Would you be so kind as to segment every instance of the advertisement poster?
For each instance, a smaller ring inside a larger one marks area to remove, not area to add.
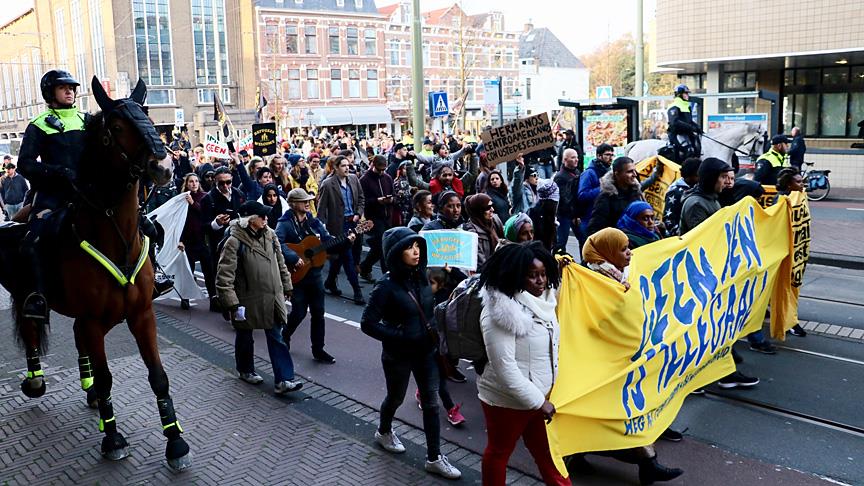
[[[615,157],[624,156],[624,148],[627,143],[628,123],[627,112],[624,108],[615,110],[596,110],[583,113],[583,139],[582,144],[585,154],[585,165],[596,157],[596,147],[603,143],[607,143],[615,147]]]
[[[478,238],[476,233],[457,230],[434,230],[432,231],[423,231],[419,233],[427,242],[427,267],[442,267],[446,264],[450,267],[454,267],[472,271],[476,270],[477,265]]]

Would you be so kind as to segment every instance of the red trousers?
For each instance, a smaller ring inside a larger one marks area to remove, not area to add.
[[[507,464],[519,438],[522,437],[525,445],[535,460],[545,484],[559,486],[570,486],[571,482],[558,472],[552,460],[547,438],[543,415],[539,410],[519,410],[489,405],[481,401],[487,428],[487,445],[482,458],[482,485],[487,486],[505,486]]]

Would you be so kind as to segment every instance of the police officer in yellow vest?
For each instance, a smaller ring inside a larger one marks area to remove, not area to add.
[[[770,150],[759,157],[755,164],[755,171],[753,179],[763,185],[776,185],[777,181],[777,177],[782,167],[789,166],[787,153],[792,139],[784,134],[772,136],[771,142],[772,146]]]
[[[59,224],[59,215],[65,202],[70,199],[73,191],[70,182],[76,178],[80,159],[84,146],[86,114],[79,112],[75,105],[77,87],[80,85],[68,71],[52,70],[43,75],[40,86],[42,96],[48,106],[47,110],[33,119],[25,130],[19,156],[19,172],[29,181],[34,192],[30,215],[29,230],[21,244],[21,250],[24,257],[28,259],[33,273],[33,291],[24,302],[23,311],[25,317],[47,322],[49,310],[46,298],[40,247],[41,241],[50,229]]]
[[[687,157],[701,157],[701,142],[700,137],[702,130],[700,126],[693,121],[689,100],[690,96],[690,91],[687,85],[681,84],[675,88],[675,98],[667,111],[668,121],[668,140],[674,149],[677,162],[682,163]]]

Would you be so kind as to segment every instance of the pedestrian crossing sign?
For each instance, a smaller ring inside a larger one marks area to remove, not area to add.
[[[449,115],[449,109],[447,93],[442,91],[443,92],[429,92],[429,108],[430,116],[435,117],[441,117]]]

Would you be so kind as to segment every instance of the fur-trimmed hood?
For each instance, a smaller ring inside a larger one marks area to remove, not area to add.
[[[534,323],[535,318],[548,322],[555,320],[555,308],[557,303],[554,289],[549,289],[538,298],[521,291],[512,298],[495,289],[482,288],[479,294],[482,300],[483,307],[488,310],[489,316],[496,325],[506,331],[520,337],[527,335]]]
[[[606,193],[617,196],[619,192],[617,187],[615,186],[613,177],[614,173],[611,169],[600,179],[600,194]],[[641,188],[638,180],[637,183],[632,186],[632,190],[636,192],[641,194]]]

